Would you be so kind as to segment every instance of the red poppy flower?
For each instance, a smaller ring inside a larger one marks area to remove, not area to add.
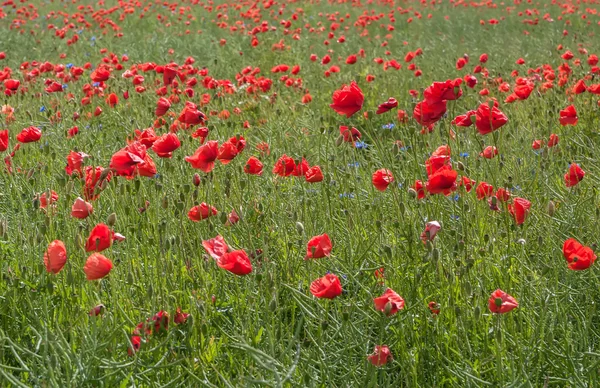
[[[548,147],[552,147],[556,146],[559,142],[559,137],[555,134],[551,134],[548,141],[547,145]]]
[[[110,170],[106,170],[98,165],[98,167],[86,166],[85,171],[85,177],[84,198],[87,200],[94,200],[98,198],[99,194],[103,188],[104,182],[109,182],[112,177]]]
[[[429,104],[425,101],[419,102],[415,107],[413,112],[413,116],[416,121],[423,126],[428,127],[434,124],[441,119],[446,112],[446,100],[433,104]]]
[[[188,313],[182,312],[180,307],[178,307],[175,314],[174,319],[175,324],[180,325],[180,324],[184,324],[186,323],[188,318],[191,315]]]
[[[217,236],[208,240],[203,240],[202,243],[203,246],[210,256],[215,259],[218,259],[230,250],[226,243],[223,237],[217,234]]]
[[[82,198],[78,197],[72,206],[71,216],[75,218],[82,219],[86,218],[93,213],[93,205],[83,200]]]
[[[425,229],[420,236],[420,238],[423,242],[424,244],[428,241],[432,241],[434,240],[436,236],[438,231],[441,229],[441,225],[436,221],[431,221],[426,223]]]
[[[144,145],[139,142],[134,142],[118,151],[111,157],[109,166],[117,175],[129,177],[133,176],[135,170],[135,166],[138,164],[144,163],[144,159],[146,155],[146,149]]]
[[[19,80],[11,79],[7,79],[3,81],[3,83],[5,88],[11,91],[17,91],[20,85],[20,81]]]
[[[487,159],[491,159],[498,154],[498,151],[496,147],[492,146],[487,146],[479,155]]]
[[[494,187],[486,182],[480,182],[477,187],[476,190],[477,199],[480,200],[484,199],[484,198],[492,196],[494,193]]]
[[[424,186],[421,180],[416,180],[414,185],[410,187],[417,193],[417,199],[420,199],[418,200],[425,198],[426,194],[424,187]]]
[[[361,134],[359,130],[353,127],[349,129],[347,126],[340,126],[339,130],[342,137],[345,142],[354,142],[360,139],[361,138]]]
[[[171,102],[166,98],[162,97],[161,96],[157,102],[157,104],[155,112],[156,116],[160,117],[166,114],[168,110],[169,110],[171,106]]]
[[[9,145],[9,135],[8,130],[0,130],[0,152],[6,151],[8,149]]]
[[[463,92],[460,86],[462,82],[462,79],[458,78],[454,80],[448,80],[444,82],[435,82],[424,90],[423,97],[424,95],[425,100],[429,106],[435,105],[445,100],[456,100],[462,96]]]
[[[568,264],[568,268],[572,270],[584,270],[589,268],[593,264],[597,257],[592,249],[579,243],[578,241],[572,238],[570,238],[564,242],[563,249],[563,254]]]
[[[387,288],[383,295],[379,297],[373,299],[374,304],[376,309],[385,313],[389,316],[396,314],[400,310],[404,309],[405,301],[401,296],[391,289]]]
[[[244,167],[244,172],[251,175],[262,175],[263,171],[263,165],[261,161],[257,158],[253,156],[251,156],[246,163]]]
[[[46,192],[43,193],[39,196],[40,208],[43,209],[47,208],[49,205],[53,205],[57,201],[59,197],[57,193],[55,191],[51,190],[50,195],[49,199]]]
[[[448,195],[452,192],[456,190],[456,178],[458,177],[458,173],[449,166],[445,166],[433,174],[429,176],[428,180],[426,183],[426,190],[431,194],[436,194],[443,193],[444,195]]]
[[[566,187],[571,187],[576,185],[584,178],[585,174],[585,173],[581,168],[580,166],[574,163],[572,163],[569,168],[569,170],[564,176]]]
[[[113,266],[112,261],[99,253],[94,253],[89,256],[83,268],[83,270],[86,275],[87,280],[95,280],[100,279],[104,277],[109,274]]]
[[[305,175],[306,182],[311,183],[317,183],[323,181],[324,177],[322,172],[320,166],[313,166],[306,171],[304,175]]]
[[[389,185],[391,183],[395,180],[390,170],[384,169],[379,169],[373,173],[372,178],[372,183],[378,191],[385,191]]]
[[[462,176],[460,181],[459,186],[464,186],[467,193],[471,191],[472,187],[475,185],[476,181],[469,178],[470,177]]]
[[[244,250],[237,250],[232,252],[224,253],[223,255],[216,259],[217,265],[222,268],[237,275],[242,276],[246,275],[252,272],[252,266],[249,258],[247,254]]]
[[[493,132],[507,123],[508,119],[504,113],[500,111],[497,107],[497,102],[494,102],[494,106],[490,109],[489,103],[484,103],[480,105],[476,112],[476,120],[475,124],[480,134],[483,135]]]
[[[225,141],[221,146],[218,151],[217,159],[223,164],[228,164],[238,155],[238,150],[235,143],[229,141]]]
[[[196,124],[204,125],[207,119],[206,115],[202,112],[198,110],[196,105],[193,103],[188,101],[185,106],[178,119],[181,122],[190,125],[198,125]]]
[[[216,215],[218,212],[216,208],[207,204],[203,202],[199,205],[192,207],[189,211],[187,215],[191,221],[198,222],[209,217]]]
[[[113,239],[113,233],[107,225],[100,223],[95,226],[92,230],[87,240],[86,247],[87,252],[93,251],[100,252],[108,248],[112,245]]]
[[[495,195],[497,199],[498,200],[502,202],[506,202],[510,200],[511,196],[510,192],[504,188],[498,188]]]
[[[561,125],[563,126],[570,125],[576,125],[578,120],[578,118],[576,110],[574,106],[572,105],[571,105],[566,108],[560,111],[560,116],[559,120]]]
[[[295,160],[290,157],[284,154],[279,158],[274,167],[272,172],[278,175],[283,177],[291,175],[294,171],[296,167]]]
[[[343,85],[341,89],[334,92],[332,97],[333,103],[329,106],[338,113],[344,115],[349,118],[355,113],[362,109],[362,107],[364,100],[364,95],[354,80],[349,86]]]
[[[386,112],[398,106],[398,103],[396,99],[392,97],[390,97],[387,101],[379,105],[376,114],[381,114]]]
[[[440,305],[434,301],[432,301],[428,303],[428,307],[432,315],[438,315],[440,312]]]
[[[16,138],[18,142],[25,143],[35,142],[39,140],[41,138],[42,134],[41,130],[39,128],[32,126],[25,128],[18,134]]]
[[[76,170],[79,174],[79,176],[83,176],[82,165],[84,158],[90,156],[82,152],[77,152],[71,151],[67,157],[67,166],[65,167],[65,171],[68,175],[72,175]]]
[[[425,164],[427,175],[430,176],[439,170],[447,166],[450,166],[451,159],[449,155],[438,155],[432,154],[432,156],[426,160]]]
[[[66,263],[67,259],[67,255],[66,248],[63,242],[59,240],[53,240],[49,245],[45,253],[43,258],[46,269],[48,273],[58,274],[62,269]]]
[[[305,260],[310,259],[314,259],[326,257],[330,256],[332,248],[332,244],[329,237],[326,233],[324,234],[315,236],[311,238],[307,244]]]
[[[218,154],[218,142],[213,140],[214,141],[209,141],[205,144],[199,147],[194,154],[195,155],[185,157],[185,160],[191,164],[193,168],[199,169],[207,173],[211,171],[214,167],[214,162],[217,158]]]
[[[106,100],[106,101],[108,105],[112,108],[114,108],[118,103],[118,96],[114,93],[110,93]],[[62,90],[62,87],[61,88]]]
[[[105,309],[105,307],[103,304],[99,304],[90,310],[88,313],[89,316],[94,316],[94,317],[102,315]]]
[[[519,306],[518,302],[511,296],[505,292],[497,288],[491,295],[488,301],[489,310],[493,313],[501,314],[509,312]]]
[[[452,122],[454,125],[462,127],[468,127],[472,125],[473,123],[472,117],[476,116],[476,111],[472,110],[464,114],[465,115],[460,115],[454,118]]]
[[[313,281],[310,286],[310,291],[315,297],[320,298],[333,299],[342,294],[342,289],[341,284],[339,279],[336,275],[329,273],[322,277]]]
[[[100,67],[91,73],[91,77],[92,81],[97,82],[103,82],[107,80],[110,76],[110,71],[109,69],[104,67]]]
[[[138,335],[137,335],[132,336],[130,340],[132,345],[128,346],[128,354],[129,356],[133,356],[135,352],[139,351],[139,350],[141,346],[142,338]]]
[[[169,132],[157,138],[152,145],[152,149],[159,157],[164,158],[171,158],[173,151],[179,148],[181,144],[176,134]]]
[[[377,367],[386,365],[393,358],[391,353],[389,347],[385,345],[376,345],[373,353],[367,357],[369,362],[373,365]]]
[[[163,68],[163,82],[164,86],[168,86],[172,84],[175,78],[179,73],[177,70],[177,65],[173,64],[169,64]]]
[[[531,206],[531,202],[523,198],[518,197],[514,199],[513,204],[508,204],[508,209],[509,213],[513,216],[517,225],[523,224],[529,212]]]
[[[534,140],[532,144],[532,148],[535,150],[541,149],[542,145],[543,145],[542,140]]]

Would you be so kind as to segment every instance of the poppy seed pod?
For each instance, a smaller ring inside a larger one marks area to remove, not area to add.
[[[549,201],[548,205],[548,209],[547,209],[549,216],[553,216],[555,212],[555,203],[553,201]]]

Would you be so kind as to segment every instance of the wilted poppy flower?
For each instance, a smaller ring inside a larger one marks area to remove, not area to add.
[[[305,259],[313,259],[322,258],[330,255],[332,248],[332,244],[329,237],[326,233],[324,234],[315,236],[310,239],[307,245]]]
[[[171,106],[171,102],[166,98],[162,97],[161,96],[157,102],[157,106],[155,112],[156,116],[160,117],[166,114],[166,113],[169,109]]]
[[[497,107],[497,102],[494,102],[493,108],[490,109],[490,105],[488,103],[484,103],[479,106],[476,112],[476,120],[475,124],[480,134],[483,135],[493,132],[507,123],[508,119],[504,113],[500,111]]]
[[[214,163],[217,158],[218,154],[218,142],[213,140],[214,141],[209,141],[205,144],[199,147],[192,156],[186,156],[185,160],[191,164],[193,168],[199,169],[207,173],[211,171],[214,167]]]
[[[72,206],[71,216],[75,218],[82,219],[86,218],[93,213],[93,205],[83,200],[82,198],[78,197]]]
[[[438,231],[441,229],[441,225],[436,221],[431,221],[426,223],[426,226],[420,237],[424,244],[428,241],[432,241],[434,240],[436,236]]]
[[[385,191],[389,185],[389,184],[393,182],[394,180],[393,176],[390,170],[384,169],[379,169],[373,173],[372,178],[372,183],[377,190],[381,191]]]
[[[204,202],[199,205],[192,207],[189,211],[187,215],[191,221],[198,222],[209,217],[216,215],[218,211],[215,207],[208,205]]]
[[[172,158],[172,152],[180,147],[181,143],[176,134],[169,132],[157,138],[152,145],[152,149],[159,157],[164,158]]]
[[[487,146],[479,155],[487,159],[491,159],[498,154],[498,151],[496,147],[494,146]]]
[[[230,226],[236,224],[238,221],[239,223],[240,218],[235,209],[234,209],[228,214],[227,219],[227,220],[225,223],[226,226]]]
[[[384,345],[376,345],[373,353],[367,357],[369,362],[373,365],[378,367],[383,366],[389,362],[393,358],[388,346]]]
[[[547,145],[548,147],[552,147],[556,146],[559,142],[559,137],[555,134],[551,134],[548,141]]]
[[[43,258],[46,269],[48,273],[58,274],[62,269],[66,263],[67,259],[67,255],[66,248],[63,242],[59,240],[53,240],[49,245],[45,253]]]
[[[489,310],[493,313],[501,314],[509,312],[515,308],[519,306],[517,301],[511,296],[505,292],[497,288],[491,295],[488,301]]]
[[[318,166],[313,166],[306,171],[304,175],[305,177],[306,182],[311,183],[315,183],[323,181],[324,177],[320,167]]]
[[[579,243],[578,241],[572,238],[570,238],[564,242],[563,249],[563,254],[568,264],[568,268],[572,270],[584,270],[588,268],[593,264],[596,259],[596,255],[592,249]]]
[[[9,135],[8,130],[0,130],[0,152],[6,151],[8,149],[9,145]]]
[[[463,92],[460,86],[462,82],[462,79],[458,78],[454,80],[448,80],[444,82],[435,82],[431,85],[425,89],[423,95],[428,105],[432,106],[441,102],[445,100],[456,100],[462,96]]]
[[[441,119],[446,112],[446,100],[444,100],[434,104],[430,104],[425,101],[419,102],[415,107],[413,112],[413,116],[416,121],[423,126],[428,127],[434,124]]]
[[[433,174],[429,176],[428,180],[426,183],[426,190],[431,194],[436,194],[443,193],[444,195],[448,195],[452,192],[456,190],[456,178],[458,177],[458,173],[449,166],[445,166]]]
[[[405,301],[401,296],[391,289],[387,288],[383,295],[379,297],[373,299],[374,304],[376,309],[383,312],[388,316],[394,315],[400,310],[404,309]]]
[[[340,133],[343,138],[344,142],[354,142],[360,139],[361,138],[361,134],[359,130],[353,127],[351,128],[346,127],[348,126],[340,126],[339,129]]]
[[[223,255],[216,259],[217,265],[222,268],[237,275],[242,276],[246,275],[252,272],[252,266],[249,258],[247,254],[244,250],[237,250],[232,252],[224,253]]]
[[[335,274],[329,273],[322,277],[313,281],[310,286],[310,291],[315,297],[320,298],[333,299],[338,296],[342,294],[342,289],[341,284],[339,279]]]
[[[111,180],[112,175],[109,170],[106,170],[99,166],[98,167],[86,166],[84,172],[85,177],[84,198],[87,200],[93,200],[97,199],[102,188],[104,182],[107,182]]]
[[[42,134],[41,130],[39,128],[32,126],[25,128],[18,134],[16,138],[18,142],[24,143],[35,142],[39,140],[41,138]]]
[[[361,109],[364,101],[364,95],[354,80],[349,86],[343,85],[341,89],[334,92],[332,97],[333,103],[329,106],[338,113],[344,115],[349,118],[350,117]]]
[[[580,166],[574,163],[572,163],[569,168],[569,170],[564,176],[566,187],[571,187],[576,185],[584,178],[585,174],[585,173],[581,168]]]
[[[229,249],[223,237],[219,235],[208,240],[202,240],[202,244],[205,249],[212,258],[217,259],[229,251]]]
[[[113,266],[112,261],[99,253],[94,253],[89,256],[82,270],[86,273],[87,280],[95,280],[100,279],[108,275],[111,270]]]
[[[180,324],[184,324],[186,323],[188,318],[191,315],[188,313],[182,312],[180,307],[178,307],[175,314],[174,319],[175,324],[179,325]]]
[[[278,160],[275,164],[272,171],[273,173],[283,177],[291,175],[294,171],[296,167],[296,163],[295,163],[294,159],[284,154]]]
[[[514,199],[513,204],[508,204],[508,209],[509,213],[513,216],[517,225],[523,224],[529,212],[531,206],[531,202],[523,198],[518,197]]]
[[[573,125],[577,124],[578,118],[576,110],[574,106],[572,105],[571,105],[566,108],[560,111],[560,116],[559,120],[561,125],[564,126],[569,125]]]
[[[251,156],[246,163],[244,167],[244,172],[251,175],[262,175],[263,171],[263,165],[261,161],[257,158],[253,156]]]
[[[107,225],[100,223],[93,228],[87,240],[86,245],[86,251],[88,252],[93,251],[100,252],[108,248],[112,245],[113,239],[113,233]]]
[[[398,103],[396,99],[392,97],[390,97],[387,101],[379,105],[376,114],[381,114],[386,112],[398,106]]]

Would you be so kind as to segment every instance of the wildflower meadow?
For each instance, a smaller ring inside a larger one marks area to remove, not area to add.
[[[0,0],[0,387],[595,387],[600,385],[600,281],[596,259],[600,217],[600,3],[596,0],[513,1],[416,0]]]

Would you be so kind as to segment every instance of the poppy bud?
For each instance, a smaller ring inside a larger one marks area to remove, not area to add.
[[[555,211],[555,203],[553,201],[549,201],[548,206],[548,214],[552,217],[554,215]]]
[[[197,187],[199,186],[201,182],[199,174],[195,173],[193,177],[193,184]]]
[[[410,196],[410,197],[415,198],[417,197],[417,191],[412,188],[410,188],[409,187],[408,192]]]
[[[526,241],[525,239],[521,238],[522,239],[518,239],[517,242],[518,243],[522,245],[525,245]]]
[[[440,252],[439,249],[435,248],[434,248],[432,252],[432,257],[434,260],[438,260],[440,256]]]
[[[349,317],[349,312],[347,311],[343,311],[342,316],[342,320],[344,321],[348,321]]]
[[[491,205],[494,207],[498,206],[497,205],[497,198],[496,196],[492,196],[491,199]]]
[[[269,308],[272,312],[276,311],[277,307],[277,301],[275,297],[270,301]]]
[[[113,213],[109,215],[107,219],[107,225],[112,227],[113,226],[115,225],[117,218],[116,214],[114,213]]]
[[[325,320],[321,322],[321,328],[324,330],[326,330],[329,325],[328,321],[326,320]]]
[[[29,180],[30,179],[31,179],[35,171],[33,167],[32,169],[29,170],[26,178]]]
[[[163,209],[167,209],[168,207],[168,197],[166,196],[164,197],[163,197],[162,201],[161,206]]]
[[[1,220],[0,223],[0,237],[3,237],[5,235],[6,229],[5,221],[3,220]]]
[[[213,305],[216,303],[216,296],[214,295],[211,296],[211,301]]]
[[[302,223],[300,222],[296,222],[296,229],[298,233],[299,234],[303,234],[304,232],[304,227]]]
[[[82,235],[78,234],[76,238],[76,245],[77,249],[81,249],[83,248],[85,244],[84,245],[84,240],[82,236]]]
[[[393,307],[391,302],[389,301],[385,304],[384,309],[384,314],[387,316],[389,316]]]
[[[457,169],[461,171],[465,171],[465,167],[463,163],[459,161],[457,163]]]
[[[103,180],[100,186],[101,190],[105,190],[108,185],[108,180],[104,180],[104,182]]]
[[[475,320],[479,320],[479,319],[481,315],[481,310],[479,306],[476,306],[474,310],[474,316]]]
[[[33,201],[33,206],[35,210],[39,209],[40,204],[40,200],[37,198],[36,197]]]
[[[344,142],[344,138],[341,134],[336,140],[335,145],[337,146],[341,146]]]

